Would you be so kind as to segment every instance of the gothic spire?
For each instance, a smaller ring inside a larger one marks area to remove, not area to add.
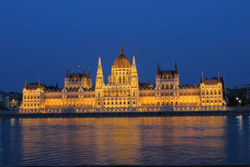
[[[69,69],[67,67],[66,77],[69,77]]]
[[[40,89],[41,85],[40,78],[39,76],[38,82],[38,86]]]
[[[120,54],[124,54],[123,50],[123,46],[121,42]]]
[[[133,55],[133,65],[136,65],[135,60],[135,55]]]
[[[176,61],[175,64],[175,72],[178,73],[178,67]]]
[[[28,86],[27,79],[25,79],[25,88],[29,87]]]
[[[86,76],[85,69],[84,68],[84,64],[83,66],[82,75],[85,76]]]
[[[204,73],[202,72],[201,77],[202,83],[204,80]]]
[[[157,64],[157,74],[160,74],[161,72],[160,66],[158,62]]]
[[[218,80],[220,80],[221,79],[220,74],[220,72],[218,72]]]
[[[101,57],[99,57],[98,66],[99,67],[103,66],[101,64]]]
[[[88,76],[90,79],[90,68],[88,68]]]

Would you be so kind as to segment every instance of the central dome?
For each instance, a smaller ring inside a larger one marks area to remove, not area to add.
[[[121,44],[120,54],[115,60],[113,66],[115,68],[130,68],[131,66],[131,64],[127,57],[125,56],[123,52],[123,48]]]

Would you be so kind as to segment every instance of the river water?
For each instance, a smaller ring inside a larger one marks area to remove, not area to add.
[[[224,116],[220,117],[155,117],[121,118],[73,118],[19,119],[0,119],[0,166],[37,165],[131,165],[189,165],[212,164],[250,164],[250,117],[236,116]]]

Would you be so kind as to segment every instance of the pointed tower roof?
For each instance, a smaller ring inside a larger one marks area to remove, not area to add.
[[[221,79],[220,74],[220,72],[218,72],[218,80],[220,80]]]
[[[123,50],[123,46],[121,42],[120,53],[120,54],[124,54]]]
[[[175,64],[175,72],[178,73],[178,67],[176,61]]]
[[[38,83],[38,87],[41,87],[40,77],[39,76]]]
[[[88,68],[88,76],[90,79],[90,68]]]
[[[133,65],[136,65],[135,59],[135,55],[133,55]]]
[[[101,57],[99,57],[98,64],[99,67],[103,66],[101,64]]]
[[[28,86],[27,79],[25,79],[25,88],[29,87]]]
[[[84,68],[84,64],[83,66],[82,75],[85,76],[86,76],[85,69]]]
[[[66,77],[69,77],[69,69],[67,67]]]
[[[159,63],[157,63],[157,74],[161,74],[161,71]]]
[[[116,68],[130,68],[131,66],[131,64],[127,57],[124,55],[123,48],[122,44],[121,43],[120,53],[116,59],[115,60],[113,64],[113,67]]]
[[[204,73],[202,72],[201,77],[202,83],[204,80]]]

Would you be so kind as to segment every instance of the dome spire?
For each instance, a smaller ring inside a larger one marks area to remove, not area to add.
[[[123,46],[121,42],[120,54],[124,54],[123,50]]]

